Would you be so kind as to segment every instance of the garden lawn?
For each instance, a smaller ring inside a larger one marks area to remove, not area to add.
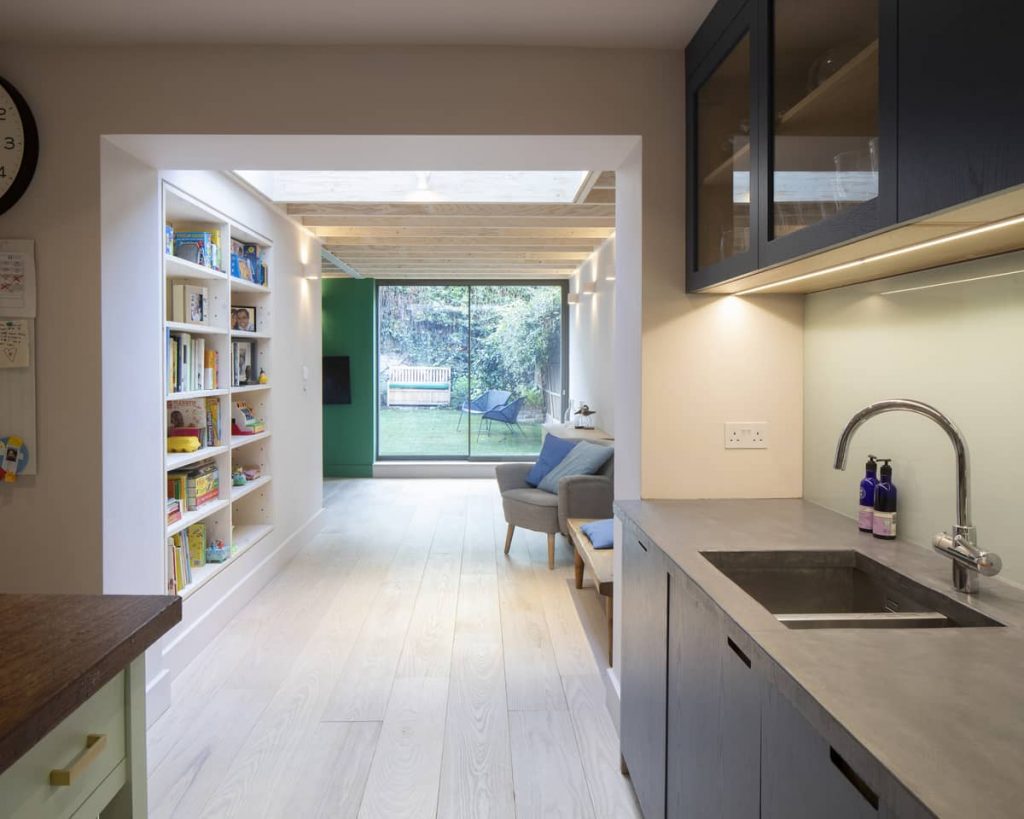
[[[541,447],[542,430],[540,421],[528,422],[520,421],[521,431],[510,432],[503,424],[493,422],[489,434],[485,425],[482,429],[478,415],[472,418],[472,449],[468,449],[470,441],[467,425],[470,416],[465,415],[459,425],[460,411],[446,408],[412,407],[408,408],[379,408],[379,456],[438,457],[466,458],[468,451],[475,457],[520,457],[537,455]]]

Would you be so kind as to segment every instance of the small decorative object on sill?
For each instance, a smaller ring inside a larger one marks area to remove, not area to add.
[[[594,429],[596,425],[592,417],[597,414],[595,410],[591,410],[587,404],[583,404],[574,414],[574,425],[576,429]]]

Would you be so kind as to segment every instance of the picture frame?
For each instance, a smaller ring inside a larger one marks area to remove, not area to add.
[[[253,305],[232,305],[231,310],[231,330],[241,332],[249,332],[253,333],[257,332],[258,322],[258,316],[257,307]]]

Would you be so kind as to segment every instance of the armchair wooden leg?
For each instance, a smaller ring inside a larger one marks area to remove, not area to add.
[[[552,533],[547,534],[548,554],[548,564],[549,570],[553,570],[554,566],[555,535]]]
[[[507,533],[504,548],[504,554],[507,555],[509,554],[515,529],[515,525],[509,524],[507,529]]]

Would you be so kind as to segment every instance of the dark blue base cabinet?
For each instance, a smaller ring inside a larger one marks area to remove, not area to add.
[[[628,522],[625,526],[622,593],[621,751],[645,819],[870,819],[874,817],[921,819],[932,816],[889,777],[873,759],[846,738],[834,746],[771,681],[779,672],[746,634],[650,540]]]

